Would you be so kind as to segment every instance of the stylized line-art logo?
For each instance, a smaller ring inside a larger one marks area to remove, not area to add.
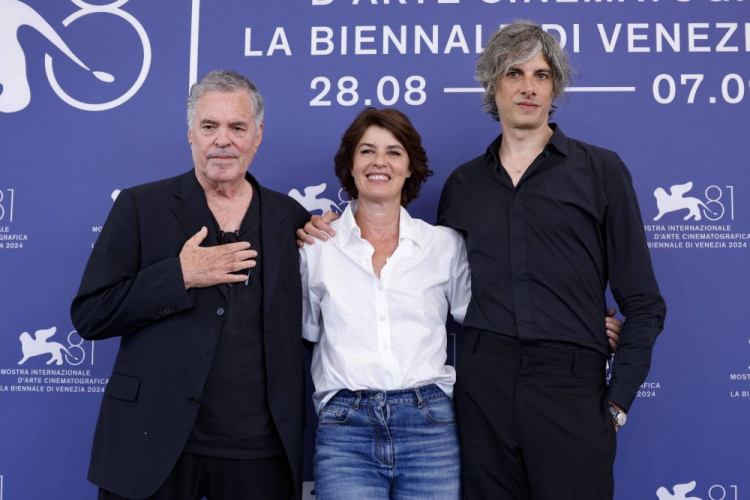
[[[322,183],[316,186],[309,186],[304,188],[304,196],[296,189],[289,190],[288,195],[297,201],[306,209],[310,212],[317,211],[324,213],[329,210],[333,211],[337,213],[342,213],[346,206],[350,201],[343,198],[343,189],[339,189],[338,196],[340,201],[339,203],[327,198],[316,198],[326,190],[327,184]]]
[[[670,493],[665,487],[661,487],[657,490],[656,494],[659,500],[703,500],[698,497],[687,497],[686,494],[692,492],[696,486],[696,481],[692,481],[684,484],[677,484],[673,486],[674,494]]]
[[[56,327],[37,330],[33,338],[28,332],[24,332],[20,335],[19,339],[22,345],[23,358],[17,364],[22,365],[30,358],[46,354],[52,355],[46,364],[49,365],[55,362],[58,366],[63,364],[62,352],[79,362],[70,364],[79,364],[81,360],[75,356],[66,348],[61,344],[57,342],[47,342],[56,332]]]
[[[84,70],[89,71],[99,80],[108,83],[114,82],[115,76],[103,71],[93,71],[76,56],[50,24],[28,5],[19,0],[0,0],[0,45],[2,52],[0,59],[0,84],[3,88],[0,98],[0,112],[9,113],[20,111],[27,107],[31,100],[30,86],[28,82],[25,53],[18,40],[17,31],[22,26],[29,26],[35,29],[52,43],[64,54]],[[119,106],[131,98],[144,83],[150,67],[151,59],[151,48],[149,38],[142,25],[130,14],[120,9],[128,0],[118,0],[108,5],[91,5],[82,0],[70,0],[80,9],[63,20],[63,26],[67,27],[76,20],[87,15],[101,13],[113,15],[127,21],[136,31],[143,47],[143,60],[140,73],[134,84],[120,97],[104,103],[89,103],[76,100],[63,90],[54,73],[52,56],[45,53],[45,71],[50,84],[55,93],[66,103],[78,109],[89,111],[103,111]]]
[[[702,220],[701,208],[715,216],[717,214],[708,208],[706,204],[698,198],[692,197],[682,197],[693,188],[693,182],[686,182],[688,183],[671,186],[669,195],[661,186],[653,192],[657,202],[658,214],[653,220],[657,221],[666,214],[685,209],[689,211],[683,220],[688,220],[692,218],[696,221]]]

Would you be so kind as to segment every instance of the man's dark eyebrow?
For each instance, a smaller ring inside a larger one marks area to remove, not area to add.
[[[544,68],[538,68],[533,70],[534,73],[538,73],[542,72],[549,73],[553,72],[551,67],[546,67]],[[518,66],[512,65],[507,70],[507,72],[515,71],[517,72],[521,72],[524,70],[521,70]]]

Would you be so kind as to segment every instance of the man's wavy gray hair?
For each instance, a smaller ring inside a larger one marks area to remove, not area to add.
[[[560,46],[556,38],[542,29],[540,25],[528,20],[517,20],[493,33],[485,45],[483,53],[477,59],[475,77],[482,85],[485,90],[482,97],[483,109],[495,119],[499,120],[498,110],[495,100],[496,85],[499,79],[504,77],[509,68],[514,65],[528,61],[541,51],[551,68],[553,84],[553,103],[562,96],[572,77],[573,70],[566,53]],[[557,107],[553,105],[550,109],[551,115]]]
[[[188,127],[192,128],[198,101],[203,94],[210,91],[231,92],[237,90],[243,90],[247,91],[252,102],[256,133],[263,121],[264,117],[264,102],[263,98],[254,82],[243,75],[231,70],[214,70],[207,74],[199,81],[192,86],[187,101],[187,119]]]

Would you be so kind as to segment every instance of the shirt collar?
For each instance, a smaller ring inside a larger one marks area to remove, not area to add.
[[[352,235],[361,239],[361,231],[357,224],[354,216],[358,207],[358,200],[352,200],[347,206],[342,215],[337,221],[336,238],[343,248],[347,245],[351,239]],[[400,210],[399,229],[399,244],[405,240],[412,240],[419,248],[424,248],[424,240],[417,221],[411,217],[405,208],[401,206]]]
[[[553,148],[563,155],[568,157],[568,142],[569,140],[556,123],[550,123],[549,125],[553,132],[553,134],[544,149]],[[487,148],[486,155],[490,156],[494,161],[495,169],[499,168],[500,162],[498,154],[502,141],[502,134],[499,134]]]
[[[569,140],[566,135],[562,132],[561,128],[555,123],[551,123],[550,126],[553,130],[553,134],[548,143],[547,147],[554,147],[560,153],[565,156],[568,156],[568,146]]]

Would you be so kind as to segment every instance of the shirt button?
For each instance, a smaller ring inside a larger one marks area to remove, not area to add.
[[[385,321],[386,317],[385,319],[385,316],[380,316],[379,319],[381,321]]]
[[[381,291],[383,290],[383,285],[381,284],[378,285],[378,290]]]
[[[384,343],[381,347],[382,352],[383,351],[387,351],[388,350],[388,346],[385,344]]]
[[[219,316],[223,316],[225,313],[225,309],[223,308],[219,308],[216,310],[216,314]]]
[[[198,405],[200,401],[199,400],[198,398],[193,396],[189,400],[190,404],[194,405]]]

